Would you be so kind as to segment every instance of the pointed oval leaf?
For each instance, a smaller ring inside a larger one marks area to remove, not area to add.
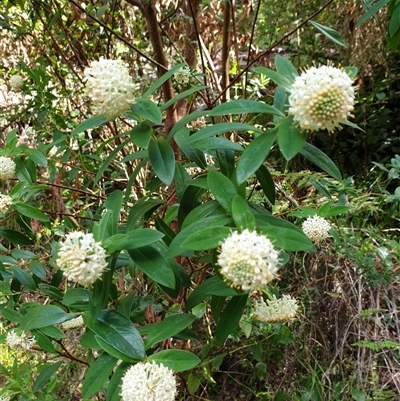
[[[222,344],[234,330],[237,326],[241,317],[242,317],[244,309],[245,309],[248,297],[248,293],[243,295],[233,297],[223,311],[217,324],[216,331],[216,341],[217,345]]]
[[[101,125],[107,122],[107,119],[103,116],[95,116],[90,118],[89,118],[84,121],[77,126],[71,133],[71,135],[75,135],[90,129],[92,129]]]
[[[43,387],[43,386],[51,377],[58,369],[62,363],[62,361],[59,361],[55,363],[45,367],[40,373],[37,377],[33,383],[32,388],[33,393],[35,393]]]
[[[173,179],[175,171],[175,160],[174,153],[170,145],[165,139],[161,137],[156,140],[150,142],[149,147],[148,145],[149,158],[152,165],[156,174],[161,181],[168,185],[170,185]]]
[[[129,358],[136,360],[142,360],[145,354],[144,349],[144,344],[142,338],[130,320],[115,310],[106,309],[101,311],[97,319],[91,317],[89,312],[84,312],[83,317],[86,325],[102,340],[121,353]]]
[[[281,87],[285,89],[285,91],[290,91],[291,85],[291,81],[285,76],[275,71],[265,67],[254,67],[256,68],[251,69],[257,73],[258,73],[266,76],[276,83],[279,87]],[[284,117],[285,115],[280,111],[278,112],[281,114],[274,114],[279,117]]]
[[[118,359],[106,353],[102,353],[99,357],[89,368],[86,372],[82,387],[82,399],[88,399],[97,392],[101,389],[108,379],[110,374],[112,373],[113,369],[118,361]]]
[[[70,319],[70,314],[65,312],[64,310],[57,306],[53,305],[41,305],[29,309],[27,313],[23,317],[20,324],[20,329],[25,330],[30,330],[44,327],[60,323]]]
[[[323,152],[314,146],[306,142],[303,148],[300,152],[305,158],[317,166],[337,180],[342,182],[342,177],[340,171],[331,159]]]
[[[289,228],[283,227],[271,226],[267,226],[259,227],[259,231],[267,236],[273,243],[275,247],[288,251],[296,252],[297,251],[306,251],[315,252],[316,248],[309,238],[303,233],[298,230],[293,230]]]
[[[118,250],[123,250],[134,249],[149,245],[155,242],[164,237],[164,234],[154,229],[146,228],[138,228],[140,229],[132,230],[125,234],[117,234],[110,237],[103,241],[103,245],[106,250],[110,254]]]
[[[278,55],[276,55],[274,60],[275,62],[276,69],[278,73],[284,76],[291,82],[293,82],[295,78],[299,75],[297,70],[288,58],[282,56]]]
[[[13,204],[14,208],[21,214],[27,217],[44,222],[49,222],[49,220],[47,216],[42,212],[36,208],[30,205],[20,202],[16,203]]]
[[[317,29],[329,39],[335,43],[341,46],[346,47],[346,46],[340,34],[335,30],[331,28],[318,23],[314,21],[309,21],[311,25],[312,25]]]
[[[168,261],[162,253],[155,247],[150,245],[134,249],[128,249],[128,252],[132,259],[146,275],[158,283],[170,288],[175,288],[176,283],[173,271]]]
[[[139,115],[142,119],[146,119],[156,124],[162,124],[162,116],[160,110],[154,102],[148,99],[135,98],[135,103],[131,105],[131,109],[135,115]],[[129,115],[129,112],[126,114]]]
[[[253,126],[248,124],[231,122],[233,123],[219,123],[208,126],[198,131],[194,134],[190,136],[184,141],[180,145],[184,146],[195,143],[197,141],[222,133],[237,131],[248,131],[261,133],[261,131]]]
[[[229,213],[231,213],[231,203],[234,196],[238,195],[237,189],[231,181],[225,176],[221,173],[213,171],[207,175],[207,181],[209,189],[216,199],[225,210]]]
[[[169,317],[160,322],[152,324],[149,324],[140,328],[139,331],[142,335],[146,335],[145,346],[146,351],[155,344],[164,340],[172,337],[180,332],[190,325],[196,318],[193,314],[181,313]]]
[[[265,195],[271,203],[273,206],[275,203],[275,199],[276,195],[275,184],[273,181],[272,177],[267,167],[263,165],[261,165],[259,169],[256,172],[256,176],[262,188]]]
[[[289,116],[280,123],[278,130],[278,144],[281,151],[283,155],[287,161],[291,160],[294,156],[300,152],[306,142],[307,138],[306,133],[302,133],[299,126],[293,124],[293,116]]]
[[[255,226],[255,218],[248,204],[245,199],[238,195],[236,195],[232,201],[232,216],[234,221],[236,225],[239,229],[245,229],[254,230]]]
[[[157,363],[161,363],[175,372],[180,372],[192,369],[200,363],[200,359],[192,353],[187,351],[174,349],[167,350],[163,350],[153,354],[148,357],[148,361],[154,361]]]
[[[147,121],[142,121],[144,122],[138,124],[132,128],[130,132],[130,136],[132,140],[133,143],[140,147],[146,150],[148,146],[150,141],[152,132],[152,128],[149,122]]]
[[[43,153],[37,149],[31,148],[29,148],[24,151],[24,152],[27,157],[37,164],[41,166],[46,167],[47,165],[47,160]]]
[[[245,182],[253,173],[257,171],[264,161],[268,154],[275,140],[276,136],[276,130],[263,134],[254,139],[250,144],[244,151],[239,160],[237,165],[236,174],[237,180],[239,184]]]
[[[232,114],[264,113],[269,114],[275,115],[283,117],[284,115],[278,110],[271,106],[259,101],[244,99],[239,99],[228,102],[220,104],[220,105],[215,107],[212,111],[208,112],[208,116],[222,116]]]
[[[198,251],[203,250],[213,249],[218,247],[221,241],[222,241],[231,233],[232,229],[228,227],[218,226],[208,227],[200,230],[190,235],[185,239],[181,245],[181,248],[186,249]]]

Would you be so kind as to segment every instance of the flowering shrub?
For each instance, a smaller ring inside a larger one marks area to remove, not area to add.
[[[267,161],[270,150],[275,147],[287,162],[299,154],[338,182],[343,182],[340,172],[326,155],[307,141],[307,131],[339,129],[351,115],[354,103],[354,69],[347,71],[331,66],[313,67],[300,74],[287,58],[276,56],[276,72],[261,66],[253,69],[255,74],[261,73],[277,83],[273,102],[239,98],[219,104],[219,97],[179,119],[178,115],[186,106],[195,104],[197,93],[204,101],[210,94],[206,85],[191,86],[201,74],[194,74],[183,64],[168,68],[158,65],[163,73],[140,94],[127,66],[122,60],[100,58],[84,70],[86,93],[94,114],[77,124],[52,116],[51,141],[43,141],[47,113],[37,112],[37,130],[26,128],[22,135],[15,130],[8,133],[0,161],[0,176],[4,190],[10,195],[0,194],[0,209],[8,225],[0,229],[6,255],[0,263],[0,277],[5,299],[0,311],[7,321],[6,342],[10,348],[38,351],[82,364],[86,369],[79,396],[86,400],[103,391],[107,401],[173,401],[185,388],[193,396],[199,389],[203,380],[213,384],[212,371],[226,354],[214,356],[224,344],[244,334],[250,338],[256,320],[267,323],[258,333],[267,341],[288,344],[292,339],[287,322],[300,315],[301,299],[286,295],[276,298],[280,272],[291,273],[290,255],[316,252],[315,245],[328,237],[331,226],[323,217],[314,216],[300,225],[274,213],[277,201],[274,181]],[[60,363],[47,361],[26,396],[22,384],[16,391],[29,398],[47,399],[41,391],[41,384],[50,380],[60,367]],[[44,70],[30,70],[30,76],[49,109],[55,100]],[[76,334],[85,353],[68,350],[68,340]],[[268,121],[264,126],[253,124],[254,115]],[[266,201],[262,203],[254,187],[260,188]],[[36,294],[33,302],[24,302],[26,294]],[[333,210],[332,216],[347,211],[349,207],[341,205],[340,212]],[[186,87],[174,97],[173,89]],[[328,217],[331,205],[327,205],[324,216]],[[251,300],[260,297],[260,301],[251,306]],[[250,309],[250,324],[244,318]]]

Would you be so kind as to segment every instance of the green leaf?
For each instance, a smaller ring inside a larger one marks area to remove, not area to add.
[[[32,390],[34,394],[40,390],[44,385],[58,369],[62,363],[62,361],[59,361],[55,363],[48,366],[42,370],[36,379],[33,383],[32,388]]]
[[[238,195],[237,189],[231,181],[225,176],[221,173],[213,171],[208,174],[207,181],[210,192],[214,195],[215,198],[225,210],[229,213],[231,213],[231,203],[234,196]]]
[[[236,195],[232,201],[232,216],[235,223],[238,228],[242,230],[245,229],[254,230],[255,226],[255,218],[248,204],[245,199],[238,195]]]
[[[159,250],[153,246],[149,245],[135,249],[129,249],[128,252],[134,262],[145,274],[156,282],[170,288],[175,288],[175,277],[169,262]]]
[[[187,227],[192,224],[197,222],[210,215],[216,213],[216,211],[220,206],[218,202],[214,200],[210,200],[192,209],[186,216],[181,226],[181,231]]]
[[[106,401],[120,401],[121,399],[120,390],[120,386],[121,380],[125,372],[125,371],[132,365],[125,362],[120,363],[112,376],[107,387]]]
[[[279,87],[282,87],[286,92],[290,91],[291,87],[291,81],[285,76],[275,71],[265,67],[256,67],[252,69],[255,72],[266,76],[276,83]],[[278,112],[281,114],[275,114],[276,116],[281,117],[285,117],[285,115],[280,111]]]
[[[198,251],[201,250],[205,250],[217,248],[222,240],[223,240],[231,233],[232,229],[228,227],[217,226],[210,227],[204,228],[190,235],[185,239],[181,245],[181,248],[186,249]]]
[[[149,356],[147,361],[154,361],[157,363],[162,364],[175,372],[180,372],[192,369],[200,363],[200,359],[195,355],[187,351],[174,349],[170,349],[168,350],[163,350]]]
[[[335,30],[331,28],[318,23],[314,21],[309,21],[311,25],[312,25],[317,29],[329,39],[335,43],[341,46],[346,47],[346,46],[340,34]]]
[[[37,164],[44,167],[47,167],[47,160],[43,153],[37,149],[31,148],[29,148],[25,150],[24,153],[27,157]]]
[[[224,137],[213,137],[197,141],[194,146],[198,149],[202,150],[202,151],[207,153],[207,151],[212,150],[230,149],[239,152],[243,152],[244,148],[239,144],[228,139]]]
[[[152,132],[152,128],[148,121],[144,121],[134,126],[130,132],[130,136],[133,143],[142,148],[147,149],[148,146],[150,141]]]
[[[273,206],[275,203],[276,193],[275,189],[275,185],[267,167],[263,165],[261,165],[259,169],[256,172],[256,176],[262,188],[265,195],[271,203]]]
[[[36,329],[32,329],[30,334],[34,337],[37,344],[42,350],[48,352],[46,353],[56,354],[56,352],[54,346],[52,342],[47,336],[41,332],[41,330]]]
[[[301,133],[301,130],[299,126],[293,124],[293,116],[291,115],[282,120],[278,128],[278,144],[281,151],[283,155],[287,161],[291,160],[292,158],[300,152],[306,142],[307,138],[307,133]]]
[[[145,356],[143,340],[131,321],[126,317],[114,310],[105,309],[101,311],[97,319],[92,318],[89,312],[85,312],[83,316],[85,324],[104,342],[124,356],[127,357],[127,362],[131,362],[133,360],[142,360]]]
[[[245,309],[248,297],[248,293],[243,295],[235,296],[229,302],[222,313],[216,327],[216,341],[217,345],[222,344],[234,330],[237,326],[241,317],[242,317],[244,309]]]
[[[88,305],[89,301],[89,290],[84,288],[69,288],[65,293],[63,297],[63,304],[71,307],[82,308],[82,306],[84,306]]]
[[[300,152],[305,158],[317,166],[337,180],[342,182],[342,177],[339,170],[331,159],[327,155],[317,148],[309,143],[305,143],[303,148]]]
[[[211,111],[208,112],[208,116],[212,117],[219,116],[223,116],[231,114],[236,114],[263,113],[275,115],[279,116],[284,117],[283,113],[273,107],[266,104],[260,101],[251,100],[245,99],[238,99],[225,103],[223,103],[216,107]]]
[[[49,220],[47,216],[42,212],[36,208],[30,205],[21,202],[17,202],[15,203],[14,204],[14,208],[21,214],[30,218],[44,222],[49,222]]]
[[[370,18],[376,15],[376,13],[386,5],[388,4],[390,0],[380,0],[371,7],[369,9],[357,22],[357,26],[363,23],[369,19]]]
[[[204,111],[200,111],[192,113],[184,117],[176,123],[169,133],[167,140],[171,140],[177,132],[181,130],[182,128],[186,127],[186,125],[192,121],[205,116],[210,112],[206,110]]]
[[[250,144],[244,151],[239,160],[237,165],[236,174],[237,180],[239,184],[245,182],[253,173],[257,171],[264,161],[268,154],[274,142],[276,137],[276,131],[271,131],[271,132],[263,134],[254,139]]]
[[[294,66],[287,57],[284,57],[279,55],[276,55],[274,60],[277,72],[288,79],[292,83],[298,75],[299,75],[296,68]]]
[[[103,353],[89,368],[86,372],[82,387],[82,399],[87,399],[89,398],[101,389],[108,379],[114,368],[118,360],[112,356],[108,355],[107,353]]]
[[[125,234],[117,234],[110,237],[103,241],[103,247],[108,251],[106,252],[110,254],[118,250],[136,249],[153,243],[164,237],[164,234],[154,229],[146,228],[140,228],[130,231]]]
[[[111,211],[111,215],[106,219],[109,220],[105,222],[107,229],[108,234],[111,235],[116,234],[118,230],[118,226],[120,218],[121,213],[123,196],[123,192],[119,190],[116,190],[109,194],[107,199],[104,204],[107,211]],[[100,240],[105,237],[105,229],[99,237],[94,236],[96,240]]]
[[[44,327],[64,322],[64,321],[69,320],[71,315],[67,313],[59,307],[54,305],[41,305],[29,309],[27,313],[23,317],[20,324],[20,329],[25,330],[30,330]]]
[[[174,153],[170,145],[165,139],[161,137],[156,140],[151,141],[148,148],[149,156],[150,161],[153,167],[154,171],[160,180],[164,182],[165,184],[170,185],[173,179],[175,170],[175,160]]]
[[[194,93],[202,90],[208,88],[208,86],[202,85],[199,85],[192,87],[178,94],[172,98],[172,99],[165,103],[160,107],[161,111],[165,111],[166,109],[174,104],[180,100],[186,98]]]
[[[131,109],[134,114],[139,116],[143,119],[147,119],[155,124],[162,124],[162,118],[161,111],[153,101],[147,99],[135,98],[135,103],[131,105]],[[129,116],[129,112],[125,113]]]
[[[13,272],[13,276],[25,287],[29,290],[34,291],[36,290],[36,286],[35,282],[30,274],[29,274],[23,270],[17,267],[12,266],[9,270]]]
[[[146,98],[153,94],[159,87],[171,77],[173,76],[175,72],[182,68],[185,64],[181,63],[182,64],[177,65],[164,74],[154,82],[152,84],[148,89],[143,95],[143,98]]]
[[[103,116],[95,116],[85,120],[76,127],[71,133],[72,136],[93,128],[97,127],[107,122],[107,119]]]
[[[400,27],[400,3],[398,3],[395,7],[391,16],[389,23],[388,32],[389,30],[389,36],[392,37],[397,33]]]
[[[169,317],[160,322],[152,324],[147,324],[146,326],[142,326],[139,331],[142,335],[146,335],[145,346],[146,350],[150,349],[153,345],[164,340],[172,337],[180,332],[190,325],[196,318],[193,314],[181,313]]]
[[[187,138],[184,142],[180,142],[180,145],[185,146],[192,144],[200,140],[211,137],[215,135],[228,132],[240,131],[249,132],[247,131],[260,133],[263,132],[251,125],[242,123],[231,122],[229,123],[219,123],[208,126],[198,131],[192,135]]]
[[[314,245],[306,235],[301,232],[297,230],[293,230],[289,228],[272,226],[265,226],[259,227],[259,231],[264,234],[273,242],[274,246],[280,249],[284,249],[286,251],[290,251],[294,252],[299,251],[306,251],[315,252],[316,250]]]
[[[352,397],[355,401],[364,401],[366,400],[366,396],[365,393],[357,389],[352,389],[351,393]]]
[[[24,246],[31,245],[32,242],[30,238],[27,237],[21,233],[18,232],[13,230],[5,229],[0,228],[0,236],[4,238],[11,243],[16,245],[20,245]]]
[[[232,221],[231,217],[224,215],[218,214],[220,215],[215,215],[206,217],[195,222],[181,230],[177,235],[172,241],[167,252],[167,256],[171,258],[184,253],[184,249],[182,248],[182,244],[189,236],[189,235],[207,227],[211,227],[220,226],[224,224],[230,224]]]
[[[207,298],[212,295],[231,296],[235,296],[239,293],[234,289],[227,286],[225,282],[222,281],[220,277],[216,275],[204,281],[199,285],[190,293],[186,303],[185,309],[189,310],[193,308],[202,302]]]

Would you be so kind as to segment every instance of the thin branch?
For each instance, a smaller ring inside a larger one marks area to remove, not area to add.
[[[231,86],[233,86],[236,81],[244,74],[249,70],[251,66],[255,64],[261,59],[271,52],[271,50],[277,46],[285,40],[292,35],[316,16],[319,14],[335,0],[329,0],[328,2],[306,19],[298,25],[296,27],[273,44],[266,50],[249,63],[244,70],[239,73],[232,81],[231,79],[230,85],[224,89],[222,93],[218,95],[218,96],[213,102],[212,106],[214,106],[218,101]]]

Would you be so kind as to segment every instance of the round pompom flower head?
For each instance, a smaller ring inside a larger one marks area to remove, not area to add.
[[[140,362],[132,366],[127,370],[122,378],[121,393],[122,401],[171,401],[175,400],[176,388],[176,380],[172,370],[160,364],[160,366],[153,361],[151,362]]]
[[[285,322],[295,318],[299,307],[295,298],[294,298],[289,295],[284,295],[278,300],[274,294],[273,299],[265,301],[261,298],[260,302],[256,302],[254,306],[254,311],[253,315],[255,319],[264,322],[276,323],[279,322]]]
[[[331,66],[322,66],[318,67],[312,67],[304,72],[296,78],[290,89],[289,102],[289,113],[293,115],[295,121],[299,122],[301,128],[310,131],[327,130],[331,132],[336,128],[341,128],[340,123],[346,121],[354,108],[354,96],[355,90],[352,80],[344,70]]]
[[[128,110],[134,99],[133,94],[135,87],[132,78],[126,65],[120,60],[112,60],[102,58],[98,61],[93,61],[90,65],[84,72],[86,83],[86,92],[93,104],[95,113],[104,115],[108,119],[112,119],[122,114]]]
[[[19,350],[28,350],[32,348],[36,341],[35,341],[34,337],[30,338],[29,338],[25,332],[20,335],[19,335],[13,330],[11,330],[11,331],[7,333],[6,340],[7,345],[12,349]]]
[[[95,282],[102,274],[107,265],[106,258],[106,252],[99,242],[95,241],[92,233],[85,234],[79,231],[75,231],[66,235],[65,240],[61,242],[56,263],[64,273],[68,280],[78,283],[83,286],[87,286]]]
[[[16,177],[15,176],[16,169],[16,165],[15,163],[11,158],[2,156],[0,158],[0,180],[4,180]]]
[[[9,83],[10,87],[16,92],[20,92],[24,85],[24,81],[22,77],[19,75],[14,75],[10,78]]]
[[[272,242],[265,235],[259,235],[257,232],[246,229],[242,232],[235,231],[222,242],[220,252],[218,256],[218,263],[221,268],[221,272],[233,287],[238,287],[245,291],[249,290],[254,291],[260,290],[266,287],[277,275],[279,260],[279,252],[273,246]]]
[[[329,237],[329,231],[331,227],[330,223],[325,219],[319,216],[308,217],[303,223],[302,228],[303,232],[315,243],[319,243]]]
[[[9,210],[11,205],[12,205],[12,199],[10,196],[6,195],[0,193],[0,212],[5,213]]]
[[[185,66],[184,66],[178,70],[174,73],[174,78],[177,83],[182,85],[186,85],[190,82],[191,76],[191,72],[189,67]]]

